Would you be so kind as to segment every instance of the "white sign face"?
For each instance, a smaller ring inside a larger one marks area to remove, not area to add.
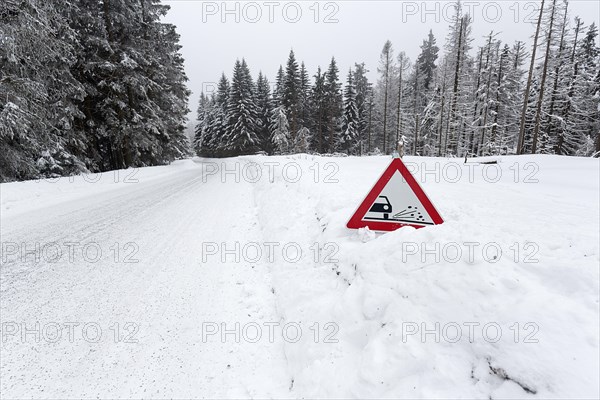
[[[400,172],[396,171],[369,209],[363,219],[369,221],[384,221],[427,226],[428,225],[434,225],[433,220],[409,185],[403,178]]]

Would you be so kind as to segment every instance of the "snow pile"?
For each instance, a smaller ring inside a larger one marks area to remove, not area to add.
[[[315,260],[313,252],[306,252],[300,261],[274,264],[271,269],[277,304],[283,320],[305,322],[305,334],[299,344],[286,343],[286,354],[294,385],[293,395],[315,397],[503,398],[552,397],[598,398],[598,241],[598,160],[542,156],[498,158],[499,164],[463,164],[461,160],[404,158],[444,218],[445,224],[421,229],[405,228],[373,238],[373,232],[351,232],[343,226],[390,160],[385,157],[334,159],[291,157],[279,162],[301,164],[306,175],[297,184],[282,172],[273,183],[264,182],[256,186],[256,198],[265,240],[299,244],[303,250],[320,243],[323,254]],[[324,181],[323,175],[315,182],[314,168],[324,169],[326,161],[335,163],[334,180]],[[318,321],[322,333],[318,340],[308,328]],[[324,336],[333,332],[339,343],[325,343]]]

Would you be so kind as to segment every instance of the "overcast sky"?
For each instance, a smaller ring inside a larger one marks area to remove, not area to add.
[[[200,92],[214,90],[214,83],[224,71],[229,78],[236,58],[245,58],[254,76],[261,70],[273,83],[279,65],[285,63],[292,47],[299,62],[304,61],[312,78],[318,65],[325,69],[333,56],[337,59],[341,77],[344,81],[348,70],[356,62],[364,62],[370,71],[369,76],[372,81],[376,81],[376,71],[382,46],[387,39],[392,41],[395,52],[405,51],[412,61],[418,56],[421,43],[431,29],[436,37],[441,57],[453,10],[453,1],[281,1],[232,1],[162,0],[172,7],[165,21],[176,24],[181,37],[182,50],[186,63],[186,72],[190,80],[189,87],[193,92],[189,107],[195,111]],[[482,43],[482,38],[492,30],[500,33],[499,38],[511,45],[516,39],[529,41],[533,32],[540,1],[503,0],[499,1],[467,1],[462,2],[464,9],[472,11],[474,48]],[[595,0],[569,0],[570,17],[579,15],[587,25],[600,19],[600,2]]]

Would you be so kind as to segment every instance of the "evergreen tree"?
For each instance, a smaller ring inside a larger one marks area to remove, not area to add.
[[[344,109],[342,131],[341,133],[339,146],[340,150],[345,152],[349,155],[352,154],[356,154],[359,134],[358,135],[359,121],[360,121],[356,104],[356,96],[355,87],[352,70],[350,70],[348,74],[346,87],[344,94]]]
[[[289,125],[287,119],[285,107],[281,105],[273,109],[271,123],[271,129],[272,135],[271,139],[274,149],[275,154],[284,154],[288,152],[290,139],[289,130]]]
[[[541,78],[536,106],[534,128],[531,151],[534,155],[537,151],[541,121],[541,114],[546,86],[547,72],[548,72],[552,41],[555,33],[555,26],[557,15],[556,0],[552,0],[550,6],[550,12],[546,32],[546,51],[542,67]]]
[[[598,28],[594,22],[589,27],[583,40],[581,46],[578,56],[580,69],[578,76],[579,86],[583,90],[575,92],[578,94],[575,100],[581,122],[580,130],[584,137],[596,143],[595,153],[600,152],[600,61],[599,57],[600,53],[600,49],[596,41],[598,34]],[[593,152],[585,151],[579,151],[580,154],[591,155]]]
[[[270,87],[268,79],[259,72],[256,84],[257,88],[256,93],[256,102],[258,114],[259,128],[257,133],[259,140],[261,150],[268,154],[272,154],[273,150],[271,138],[271,119],[273,107],[272,106],[272,101],[270,95]]]
[[[343,110],[343,101],[341,91],[341,84],[339,83],[338,68],[334,57],[332,59],[325,75],[324,89],[325,115],[325,133],[327,138],[325,152],[333,152],[338,151],[336,147],[341,129],[341,121]]]
[[[436,61],[438,57],[439,48],[436,44],[436,40],[431,30],[421,46],[421,50],[414,67],[410,90],[412,90],[412,111],[414,116],[412,130],[414,132],[412,136],[413,140],[412,153],[419,154],[421,150],[423,140],[421,136],[431,134],[431,129],[434,129],[436,119],[433,113],[432,96],[432,85],[436,72]],[[408,60],[405,55],[399,58],[399,71],[400,75],[399,80],[404,81],[404,72],[408,67]],[[404,124],[401,115],[401,106],[398,104],[398,126],[396,134],[396,142],[398,142],[400,136],[404,134],[401,129]],[[402,90],[399,83],[399,91],[398,95],[399,101]]]
[[[310,112],[311,108],[310,99],[310,79],[304,63],[302,61],[300,69],[299,97],[299,109],[298,116],[299,126],[310,129],[311,125],[311,117]]]
[[[208,139],[206,132],[206,128],[208,124],[208,116],[210,112],[210,107],[209,98],[201,91],[199,103],[197,111],[197,123],[195,129],[195,133],[193,143],[193,148],[196,154],[200,156],[203,146],[204,140]]]
[[[471,125],[475,128],[473,132],[468,138],[467,150],[471,153],[482,155],[490,155],[496,151],[489,146],[496,147],[496,138],[491,139],[487,136],[490,125],[492,116],[496,113],[496,103],[498,96],[499,84],[498,80],[499,70],[499,55],[500,41],[496,39],[496,35],[492,32],[487,37],[486,44],[481,49],[478,81],[475,98],[477,113]],[[484,146],[487,142],[488,146]]]
[[[24,0],[19,2],[3,2],[0,6],[0,125],[0,181],[30,179],[40,176],[58,176],[86,170],[85,164],[86,137],[75,127],[75,120],[79,115],[78,104],[83,98],[83,87],[73,76],[70,69],[75,63],[76,52],[80,51],[74,31],[67,25],[66,16],[79,11],[66,1],[49,2],[36,0]]]
[[[288,58],[283,86],[283,104],[288,114],[287,115],[292,142],[295,141],[297,132],[299,128],[300,95],[301,78],[298,65],[293,50],[291,50]]]
[[[285,82],[286,76],[285,78],[285,73],[282,66],[280,64],[276,78],[275,88],[273,94],[273,106],[276,107],[283,105],[284,101],[284,88]]]
[[[562,17],[557,18],[557,31],[558,37],[551,51],[553,53],[548,73],[548,80],[549,84],[547,100],[542,105],[543,109],[542,128],[542,138],[539,151],[546,154],[557,152],[560,143],[564,143],[564,139],[567,127],[564,113],[565,105],[568,100],[568,85],[559,85],[559,82],[566,81],[571,69],[570,62],[570,52],[567,47],[570,39],[568,24],[568,3],[565,3],[565,7],[562,11]]]
[[[206,118],[205,127],[206,132],[203,141],[203,155],[214,157],[220,157],[228,153],[227,140],[228,119],[227,114],[229,106],[229,99],[230,85],[228,80],[223,72],[218,84],[217,90]]]
[[[146,69],[145,74],[149,75],[157,85],[155,90],[150,90],[146,92],[148,102],[157,104],[157,113],[149,116],[154,120],[161,120],[160,124],[154,122],[147,124],[145,129],[152,130],[156,125],[156,132],[159,138],[158,150],[155,155],[150,156],[151,164],[164,164],[190,155],[188,141],[185,134],[187,115],[190,111],[187,106],[190,92],[187,87],[188,79],[184,70],[184,60],[181,55],[181,46],[179,42],[180,37],[174,25],[157,22],[168,9],[161,8],[161,12],[154,21],[155,28],[152,41],[152,35],[146,34],[146,45],[156,51],[156,57],[152,64]],[[148,11],[147,0],[142,0],[142,4],[146,4],[144,10]]]
[[[306,153],[310,151],[311,133],[309,129],[303,126],[298,133],[298,137],[296,143],[296,147],[295,152],[302,153]]]
[[[366,68],[364,63],[356,63],[354,71],[354,79],[356,91],[356,105],[359,117],[358,130],[358,138],[359,146],[358,150],[360,155],[365,151],[365,144],[367,139],[370,123],[369,119],[370,111],[370,100],[372,96],[372,86],[367,77],[368,70]]]
[[[531,58],[526,87],[524,93],[523,105],[521,114],[520,123],[519,136],[517,146],[517,154],[523,154],[525,146],[526,126],[526,122],[529,104],[529,97],[533,89],[532,87],[533,75],[537,52],[542,20],[544,9],[545,0],[541,0],[541,4],[533,43]]]
[[[326,123],[327,113],[326,90],[326,74],[321,73],[321,69],[319,66],[315,78],[315,82],[311,91],[310,98],[310,102],[312,110],[312,114],[314,119],[313,128],[314,136],[313,134],[312,147],[319,153],[323,153],[326,148]]]
[[[438,57],[439,48],[436,44],[436,40],[431,29],[426,40],[424,40],[421,46],[421,52],[417,60],[415,68],[417,69],[422,77],[423,87],[425,90],[429,90],[437,67],[435,63]]]
[[[468,109],[472,99],[470,95],[471,77],[470,70],[471,60],[469,54],[471,40],[471,17],[467,14],[463,14],[461,5],[457,2],[450,32],[448,36],[446,47],[447,66],[451,69],[450,82],[449,105],[447,117],[447,122],[444,133],[442,153],[458,155],[463,149],[464,143],[473,139],[472,137],[465,140],[461,143],[460,133],[467,133],[466,125],[469,113]]]
[[[188,146],[184,131],[189,92],[184,85],[187,79],[183,70],[183,60],[180,55],[179,37],[173,25],[160,22],[170,7],[161,5],[158,0],[142,0],[133,3],[122,0],[108,0],[101,2],[90,0],[80,0],[79,12],[71,18],[72,27],[79,33],[79,39],[83,49],[73,70],[78,80],[84,84],[86,95],[81,108],[83,115],[78,124],[91,140],[91,155],[96,162],[91,166],[96,170],[162,164],[188,154]]]
[[[254,87],[248,67],[244,59],[241,62],[238,59],[235,64],[228,101],[227,114],[227,128],[226,132],[227,144],[226,154],[231,156],[247,154],[251,154],[255,152],[259,149],[260,143],[257,133],[259,129],[258,113],[254,95]]]
[[[408,79],[407,75],[410,68],[410,60],[402,50],[398,55],[396,94],[396,104],[395,115],[396,121],[395,126],[394,143],[397,143],[406,128],[406,108],[405,104],[406,88],[406,82]],[[415,137],[415,143],[418,136],[417,134]]]
[[[394,70],[395,68],[392,44],[388,39],[385,43],[380,56],[380,60],[378,70],[380,77],[377,83],[377,107],[382,119],[378,122],[380,127],[378,130],[381,134],[378,143],[382,146],[384,154],[387,154],[388,148],[388,132],[390,129],[390,110],[392,110],[392,84],[394,80]]]

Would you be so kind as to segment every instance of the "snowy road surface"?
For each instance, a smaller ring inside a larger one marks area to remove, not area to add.
[[[256,157],[221,160],[186,160],[169,166],[50,181],[1,184],[2,234],[0,388],[2,398],[256,398],[341,397],[598,398],[599,215],[598,160],[556,157],[504,157],[497,166],[465,165],[458,160],[405,158],[447,223],[419,230],[408,228],[384,235],[346,230],[345,223],[390,160],[386,158]]]

